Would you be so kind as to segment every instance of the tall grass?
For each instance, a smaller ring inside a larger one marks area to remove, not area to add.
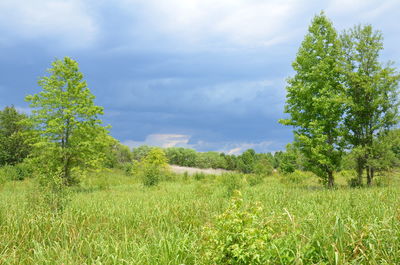
[[[100,177],[90,176],[82,182],[82,188],[71,191],[68,204],[62,212],[54,213],[42,206],[34,207],[35,201],[31,201],[32,180],[6,182],[0,192],[0,264],[204,264],[202,231],[205,227],[212,226],[229,205],[231,198],[226,195],[227,188],[219,178],[205,178],[200,180],[177,178],[172,181],[162,182],[156,187],[145,187],[136,179],[120,172],[99,173]],[[274,264],[400,264],[400,184],[394,181],[391,186],[359,189],[340,188],[336,190],[326,190],[317,186],[285,184],[276,177],[266,177],[262,183],[253,186],[246,184],[240,185],[245,205],[259,201],[263,210],[260,214],[269,232],[264,258]]]

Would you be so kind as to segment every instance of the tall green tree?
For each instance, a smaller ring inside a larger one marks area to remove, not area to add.
[[[99,116],[103,114],[103,108],[95,105],[93,96],[83,79],[83,75],[79,70],[78,63],[69,57],[59,60],[55,60],[52,64],[52,68],[48,69],[49,75],[40,79],[38,83],[42,87],[42,91],[34,95],[30,95],[25,98],[32,106],[32,124],[38,136],[38,141],[34,146],[36,166],[44,174],[52,174],[61,177],[64,184],[72,184],[79,173],[88,168],[99,166],[104,158],[104,151],[107,146],[107,129],[103,127]]]
[[[19,163],[29,154],[30,148],[27,142],[26,135],[25,133],[28,129],[27,124],[23,122],[27,117],[27,115],[20,113],[16,110],[14,106],[6,107],[0,112],[0,166],[7,164],[12,165]]]
[[[296,73],[294,77],[288,79],[285,112],[289,114],[290,118],[279,121],[294,128],[296,143],[312,166],[311,170],[324,180],[329,187],[334,186],[334,171],[339,168],[342,154],[342,140],[341,123],[344,110],[342,99],[343,91],[341,61],[341,45],[337,33],[332,24],[322,12],[320,15],[315,16],[300,47],[295,60],[292,65]]]
[[[365,168],[367,177],[367,183],[371,184],[374,172],[374,167],[367,163],[373,155],[374,143],[374,139],[379,135],[385,133],[398,122],[398,86],[400,78],[399,74],[390,62],[385,65],[379,62],[380,53],[383,49],[383,40],[382,33],[378,31],[374,31],[370,25],[364,26],[356,26],[348,31],[345,31],[341,38],[343,43],[346,89],[347,96],[345,126],[349,129],[346,137],[351,146],[356,149],[358,155],[356,159],[358,176],[358,185],[362,184],[362,174]]]

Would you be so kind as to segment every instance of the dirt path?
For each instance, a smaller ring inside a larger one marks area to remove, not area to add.
[[[213,168],[206,169],[202,169],[189,167],[185,167],[173,165],[170,165],[172,171],[178,174],[182,174],[185,172],[186,172],[190,175],[194,175],[192,174],[203,172],[201,173],[209,174],[220,175],[229,171],[222,169],[211,169]]]

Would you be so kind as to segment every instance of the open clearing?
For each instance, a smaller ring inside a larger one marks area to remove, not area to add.
[[[186,172],[190,175],[192,175],[196,173],[200,173],[217,175],[221,175],[221,174],[229,172],[229,171],[222,169],[214,169],[210,168],[206,169],[202,169],[190,167],[185,167],[174,165],[170,165],[171,170],[175,173],[179,174],[183,174]]]
[[[120,171],[98,173],[85,179],[81,182],[81,188],[71,191],[70,200],[62,212],[53,213],[38,204],[36,193],[32,192],[32,180],[8,182],[0,190],[0,264],[205,264],[203,249],[205,245],[202,233],[204,226],[214,224],[216,216],[225,211],[230,201],[227,191],[230,184],[220,176],[209,176],[201,180],[179,176],[151,188],[144,187],[137,178],[124,176]],[[376,187],[361,189],[351,189],[343,187],[333,191],[322,188],[312,177],[293,183],[284,181],[278,174],[265,179],[262,184],[251,186],[243,182],[240,187],[246,206],[258,201],[263,209],[261,214],[269,232],[266,255],[271,264],[400,264],[400,186],[397,178],[387,187]]]

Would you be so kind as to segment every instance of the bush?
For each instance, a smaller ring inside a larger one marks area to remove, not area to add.
[[[143,184],[146,186],[154,186],[158,184],[160,180],[160,174],[159,170],[156,166],[152,165],[148,166],[146,166],[143,170]]]
[[[140,163],[134,160],[130,163],[125,163],[123,167],[123,169],[124,173],[128,176],[137,176],[140,171]]]
[[[236,192],[235,196],[232,200],[228,208],[224,213],[217,217],[214,225],[209,225],[204,228],[203,237],[203,251],[207,264],[264,264],[267,262],[263,258],[262,254],[266,252],[269,232],[260,215],[262,209],[257,203],[251,207],[244,207],[242,197],[240,192]]]
[[[168,175],[168,165],[166,156],[163,150],[159,148],[152,148],[149,152],[144,158],[142,162],[140,162],[140,172],[142,173],[143,183],[146,186],[152,186],[157,185],[162,177]]]
[[[19,178],[18,180],[22,180],[28,178],[32,178],[34,173],[34,171],[33,167],[30,163],[24,162],[21,163],[16,165],[15,166],[16,170],[18,174]]]
[[[0,168],[0,178],[11,181],[20,181],[26,179],[24,178],[32,177],[33,171],[32,167],[27,163],[21,163],[13,166],[9,165],[6,165]]]

